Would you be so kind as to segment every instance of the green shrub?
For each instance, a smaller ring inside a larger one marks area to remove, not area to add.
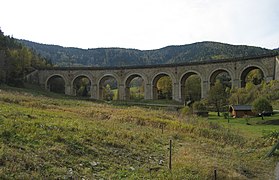
[[[196,112],[203,112],[207,110],[205,104],[204,103],[200,101],[197,101],[193,103],[193,111]]]
[[[254,111],[252,112],[260,113],[264,112],[262,111],[272,112],[273,110],[272,106],[269,101],[265,98],[259,97],[261,98],[257,98],[253,103],[252,106],[253,106],[252,110]]]
[[[188,115],[192,114],[192,109],[188,106],[183,107],[180,111],[180,115],[181,113],[182,117],[184,117]]]

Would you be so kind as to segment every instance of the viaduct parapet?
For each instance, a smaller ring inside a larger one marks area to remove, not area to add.
[[[103,99],[102,91],[103,85],[105,79],[112,77],[117,81],[118,93],[118,100],[130,100],[130,82],[136,77],[140,77],[143,79],[144,89],[144,98],[152,100],[157,98],[157,81],[163,76],[169,76],[172,81],[172,99],[178,101],[185,101],[185,96],[184,89],[187,78],[194,74],[198,75],[201,80],[201,94],[202,98],[206,98],[211,86],[215,81],[217,75],[223,72],[227,72],[231,79],[232,88],[237,88],[245,86],[245,78],[250,71],[254,69],[259,69],[262,73],[265,81],[268,82],[272,80],[279,80],[279,58],[275,55],[265,55],[267,56],[244,58],[231,59],[202,62],[197,62],[177,64],[154,65],[144,66],[110,67],[60,67],[40,69],[35,71],[27,76],[28,82],[36,83],[45,88],[50,89],[50,79],[54,77],[61,77],[64,81],[65,94],[75,96],[76,94],[74,83],[77,78],[86,77],[90,80],[90,95],[92,99]]]

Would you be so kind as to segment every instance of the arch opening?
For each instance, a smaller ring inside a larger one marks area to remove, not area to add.
[[[100,80],[99,85],[99,96],[101,100],[105,100],[109,101],[114,100],[118,100],[118,83],[115,77],[110,75],[107,75]]]
[[[139,75],[131,75],[126,81],[125,87],[126,87],[125,91],[126,95],[126,100],[139,100],[144,99],[144,82],[143,78]]]
[[[51,92],[62,94],[65,94],[65,81],[62,76],[58,75],[55,75],[51,77],[47,80],[47,89]]]
[[[259,68],[254,66],[250,67],[249,67],[244,70],[241,74],[241,87],[245,87],[248,82],[250,82],[254,84],[254,85],[258,85],[261,84],[261,83],[264,79],[264,75],[263,71]]]
[[[181,98],[183,102],[190,101],[197,101],[201,100],[201,90],[202,92],[201,83],[201,78],[198,74],[194,72],[189,72],[191,73],[187,73],[182,77],[181,82]]]
[[[76,77],[74,81],[73,82],[73,88],[75,96],[82,97],[90,97],[91,95],[91,83],[90,79],[86,76],[83,75],[81,76]]]
[[[231,88],[232,86],[232,79],[228,71],[221,69],[219,70],[218,70],[212,73],[212,75],[210,77],[210,87],[214,86],[215,82],[218,80],[220,81],[222,85],[226,88]]]
[[[153,83],[153,99],[166,99],[171,100],[172,98],[172,81],[170,76],[166,74],[158,74],[154,79],[152,85]]]

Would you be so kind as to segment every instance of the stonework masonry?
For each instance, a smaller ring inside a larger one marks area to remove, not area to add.
[[[102,99],[102,94],[103,80],[109,77],[112,77],[116,79],[118,87],[118,100],[127,100],[130,98],[129,85],[132,79],[136,77],[140,77],[143,79],[144,87],[144,98],[152,100],[157,98],[157,82],[162,76],[167,75],[172,79],[172,99],[178,101],[185,101],[185,96],[183,92],[185,82],[187,78],[194,74],[198,75],[201,80],[201,94],[202,98],[206,98],[210,87],[214,82],[217,75],[222,72],[227,72],[231,78],[232,86],[237,88],[245,86],[245,77],[252,69],[259,69],[262,71],[265,81],[268,82],[272,80],[279,80],[279,58],[275,55],[268,55],[270,56],[265,56],[250,58],[244,58],[221,60],[202,62],[196,62],[180,64],[159,65],[147,66],[114,67],[105,68],[95,67],[62,67],[39,69],[28,75],[27,78],[28,82],[36,83],[49,90],[49,82],[50,78],[58,76],[64,80],[65,84],[65,94],[75,96],[74,81],[80,77],[86,77],[91,81],[90,93],[92,99]]]

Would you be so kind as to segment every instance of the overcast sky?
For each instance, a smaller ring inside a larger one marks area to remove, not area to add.
[[[171,45],[180,45],[203,41],[214,41],[232,44],[240,44],[258,46],[273,49],[279,47],[279,0],[0,0],[1,7],[0,14],[0,27],[5,34],[16,38],[29,40],[46,44],[52,44],[70,47],[88,48],[107,47],[113,47],[134,48],[143,50],[150,49],[156,49]]]

